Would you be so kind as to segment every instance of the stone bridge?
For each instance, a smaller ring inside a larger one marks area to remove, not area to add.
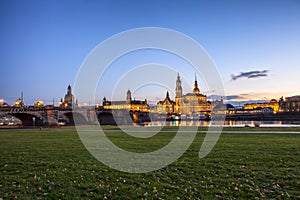
[[[100,123],[101,125],[116,124],[132,124],[134,120],[135,122],[148,121],[149,118],[148,113],[134,112],[126,110],[113,110],[95,109],[94,107],[84,108],[78,108],[72,109],[68,108],[54,107],[43,107],[39,108],[31,107],[0,107],[0,116],[10,115],[16,117],[22,121],[22,126],[58,126],[60,121],[63,120],[65,123],[65,125],[75,125],[75,121],[77,125],[96,124]]]

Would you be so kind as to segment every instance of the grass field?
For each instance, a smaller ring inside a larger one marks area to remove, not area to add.
[[[0,199],[72,199],[76,198],[93,199],[300,199],[300,135],[292,134],[246,134],[234,134],[226,133],[222,134],[217,144],[207,157],[199,159],[198,155],[205,133],[198,133],[193,143],[183,156],[172,164],[160,170],[144,174],[133,174],[116,171],[100,163],[87,152],[74,129],[50,129],[48,130],[10,130],[0,131],[0,149],[1,153],[0,160]],[[126,135],[116,131],[107,133],[108,137],[116,144],[125,149],[136,152],[154,150],[168,143],[175,133],[162,132],[154,137],[143,142],[139,140],[131,140]],[[245,128],[243,129],[227,129],[227,131],[239,130],[298,131],[300,129],[263,129]]]

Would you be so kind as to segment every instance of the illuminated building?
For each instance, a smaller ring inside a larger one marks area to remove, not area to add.
[[[24,104],[21,98],[18,98],[15,103],[15,107],[23,107],[24,105]]]
[[[59,103],[59,107],[67,107],[67,104],[64,103],[62,99],[61,99]]]
[[[9,105],[5,102],[1,103],[0,102],[0,107],[9,107]]]
[[[67,93],[64,98],[64,104],[65,102],[68,106],[72,106],[74,98],[73,94],[72,96],[71,86],[69,85],[67,89]]]
[[[105,109],[112,110],[110,109],[117,110],[121,110],[136,111],[145,112],[149,112],[149,106],[146,99],[145,100],[145,101],[136,100],[132,100],[131,95],[131,91],[129,90],[128,89],[127,94],[126,101],[108,101],[104,96],[103,101],[103,108]]]
[[[188,93],[184,95],[183,96],[182,91],[181,80],[179,74],[178,74],[176,82],[176,89],[175,93],[176,93],[174,109],[174,113],[179,115],[184,114],[184,115],[201,114],[209,114],[212,110],[212,106],[211,102],[207,101],[207,99],[206,95],[201,94],[199,87],[198,89],[197,77],[195,76],[194,88],[192,93]]]
[[[167,114],[173,114],[174,112],[174,108],[175,102],[171,100],[169,96],[169,92],[167,92],[166,97],[163,101],[159,101],[157,104],[157,112]]]
[[[5,101],[4,103],[4,99],[0,99],[0,107],[8,107],[9,106]]]
[[[251,110],[264,109],[271,108],[275,114],[276,113],[279,111],[279,102],[278,104],[277,100],[273,99],[271,100],[269,101],[271,102],[259,103],[254,103],[248,104],[244,104],[244,110]]]
[[[281,99],[280,104],[280,106],[282,111],[289,112],[300,112],[300,96],[294,96],[290,97],[286,97],[284,102],[282,97]]]
[[[201,94],[198,85],[196,75],[195,78],[194,87],[192,93],[188,93],[184,95],[183,96],[181,81],[179,74],[177,76],[176,84],[176,88],[175,92],[176,96],[175,98],[175,102],[170,99],[168,91],[166,97],[163,101],[159,101],[157,104],[157,112],[161,113],[170,114],[183,115],[206,114],[210,114],[212,110],[212,103],[208,101],[206,95]]]
[[[69,108],[73,108],[72,107],[74,103],[74,95],[73,97],[71,86],[69,85],[67,89],[67,93],[64,98],[64,101],[62,101],[62,98],[59,103],[59,107]],[[76,107],[78,105],[78,101],[76,99],[76,105],[75,103]]]
[[[39,108],[43,107],[43,102],[41,101],[37,101],[34,105],[35,108]]]

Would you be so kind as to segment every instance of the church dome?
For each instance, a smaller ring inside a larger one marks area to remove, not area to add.
[[[198,87],[197,87],[193,89],[193,93],[196,94],[200,94],[200,91]]]

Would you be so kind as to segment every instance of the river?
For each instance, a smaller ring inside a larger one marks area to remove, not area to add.
[[[300,121],[295,122],[291,121],[241,121],[225,120],[224,123],[224,127],[243,127],[248,126],[253,127],[257,125],[261,127],[300,127]],[[201,126],[205,127],[206,126],[210,126],[213,124],[212,121],[151,121],[153,122],[134,123],[135,126],[147,126],[151,127],[162,126],[175,126],[173,127],[180,126]]]

